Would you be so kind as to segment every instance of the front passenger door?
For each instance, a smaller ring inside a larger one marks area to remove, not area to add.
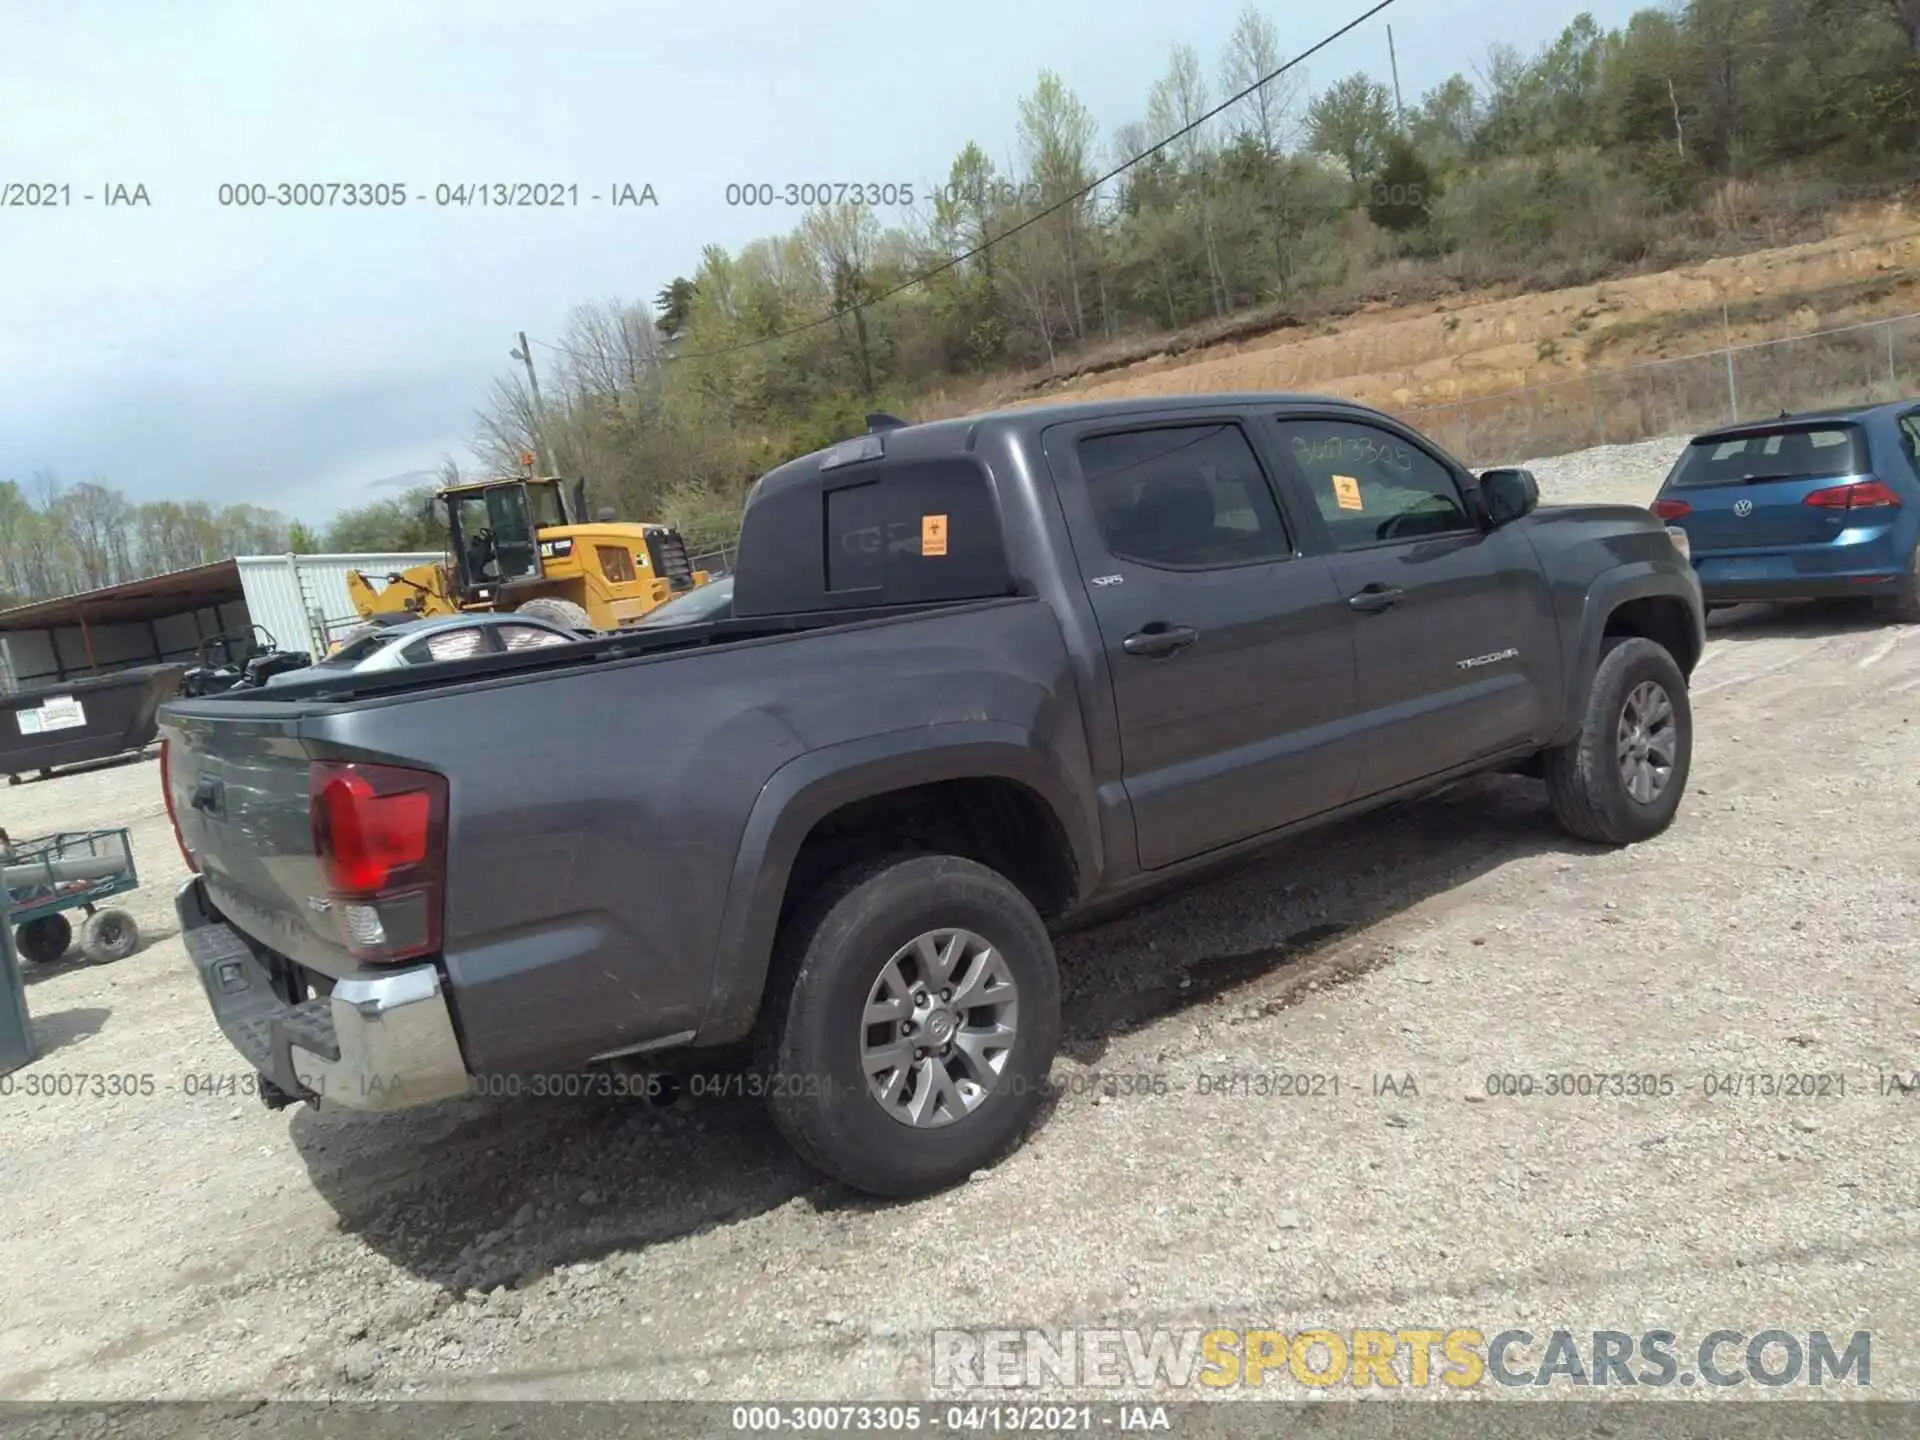
[[[1334,573],[1341,596],[1353,615],[1361,719],[1367,738],[1355,798],[1377,794],[1528,742],[1545,742],[1552,712],[1547,695],[1560,666],[1551,599],[1534,550],[1519,526],[1488,530],[1464,490],[1472,478],[1409,435],[1356,416],[1293,413],[1276,420],[1280,448],[1335,551]]]

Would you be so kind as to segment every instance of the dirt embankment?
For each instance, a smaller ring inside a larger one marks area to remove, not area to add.
[[[1828,238],[1563,290],[1517,295],[1482,292],[1404,306],[1380,304],[1315,328],[1291,328],[1174,355],[1162,353],[1117,370],[1053,386],[1014,403],[1219,391],[1286,390],[1329,393],[1402,412],[1720,347],[1798,335],[1853,322],[1920,312],[1920,217],[1911,206],[1892,204],[1835,216]]]

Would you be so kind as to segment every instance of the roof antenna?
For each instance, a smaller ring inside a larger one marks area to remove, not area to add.
[[[877,412],[866,415],[867,433],[871,434],[893,429],[906,427],[910,423],[896,417],[882,412]]]

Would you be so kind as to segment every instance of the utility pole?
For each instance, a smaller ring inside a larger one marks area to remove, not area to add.
[[[1389,46],[1390,64],[1393,82],[1397,125],[1401,131],[1405,132],[1405,122],[1397,64],[1397,55],[1394,44],[1391,25],[1387,25],[1386,29]]]
[[[524,362],[532,398],[537,446],[543,452],[547,475],[558,475],[558,469],[549,434],[546,414],[538,384],[536,371],[525,332],[518,332],[518,347],[509,353],[512,358]]]

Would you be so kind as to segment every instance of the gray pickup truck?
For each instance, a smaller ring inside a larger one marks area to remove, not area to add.
[[[1244,394],[1044,406],[916,425],[874,416],[868,434],[779,466],[748,492],[731,611],[722,619],[534,649],[170,702],[163,710],[163,787],[193,877],[177,897],[186,943],[222,1031],[262,1076],[267,1100],[386,1110],[561,1076],[633,1075],[731,1055],[795,1149],[824,1172],[872,1194],[921,1194],[957,1181],[1017,1143],[1043,1094],[1062,1023],[1053,929],[1292,833],[1492,768],[1532,770],[1573,835],[1618,846],[1660,833],[1679,805],[1692,751],[1687,679],[1704,646],[1703,598],[1682,541],[1646,510],[1624,506],[1545,507],[1527,471],[1471,473],[1413,430],[1367,408],[1307,396]]]

